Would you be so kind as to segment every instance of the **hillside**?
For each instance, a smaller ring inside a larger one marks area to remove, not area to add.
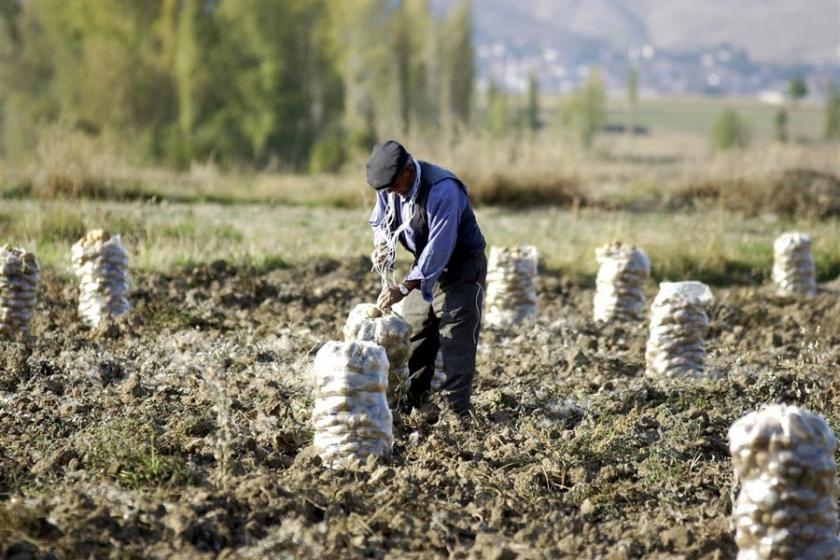
[[[755,61],[781,63],[816,63],[838,61],[840,6],[833,0],[740,0],[736,10],[729,0],[525,0],[513,3],[508,0],[474,0],[477,40],[483,43],[501,42],[522,48],[549,46],[574,55],[589,50],[595,52],[607,46],[608,50],[625,51],[628,47],[650,44],[659,49],[683,51],[726,43],[746,49]],[[454,0],[433,0],[434,6],[443,9]]]

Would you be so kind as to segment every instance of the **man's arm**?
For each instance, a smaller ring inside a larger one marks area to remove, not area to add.
[[[416,264],[408,273],[405,284],[410,288],[420,287],[424,300],[432,302],[432,291],[434,286],[450,259],[457,241],[457,233],[461,216],[468,203],[466,195],[461,187],[454,180],[448,179],[439,183],[430,191],[427,206],[429,238],[426,246],[418,258]]]
[[[383,192],[378,192],[376,201],[369,220],[369,224],[374,231],[378,228],[384,219],[386,206],[386,194]]]

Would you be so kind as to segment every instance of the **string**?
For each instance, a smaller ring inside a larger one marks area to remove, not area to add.
[[[403,207],[401,224],[392,232],[390,226],[396,219],[397,208],[396,193],[387,194],[385,212],[383,218],[374,229],[374,257],[372,261],[372,270],[380,277],[383,289],[397,285],[395,268],[397,245],[400,235],[408,229],[416,211],[416,191],[413,196],[403,203]]]

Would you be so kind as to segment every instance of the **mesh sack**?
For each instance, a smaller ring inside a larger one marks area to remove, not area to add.
[[[393,446],[392,417],[386,398],[388,370],[388,360],[384,347],[370,342],[343,342],[329,341],[318,351],[314,363],[314,406],[312,414],[312,422],[315,432],[313,447],[326,465],[333,468],[357,466],[366,461],[369,456],[386,457],[390,455]]]
[[[35,308],[40,267],[35,255],[24,250],[6,245],[0,249],[0,335],[9,338],[13,338],[30,334],[30,324]]]
[[[816,295],[816,287],[815,268],[811,251],[811,240],[809,236],[798,232],[789,232],[778,237],[774,243],[774,263],[772,271],[773,280],[780,295],[791,296],[803,296],[810,297]]]
[[[599,269],[596,279],[596,291],[593,302],[593,311],[594,319],[601,322],[622,321],[640,321],[644,316],[644,284],[650,275],[650,262],[644,251],[633,246],[619,243],[611,243],[596,249],[596,259],[599,264]]]
[[[837,501],[838,491],[834,454],[837,441],[822,418],[794,406],[772,405],[743,417],[734,423],[729,431],[729,446],[740,488],[733,510],[739,559],[840,559],[840,541],[838,537]]]
[[[349,315],[343,329],[344,341],[363,341],[372,342],[381,346],[385,349],[389,364],[388,389],[389,402],[394,406],[405,393],[409,384],[409,376],[408,363],[411,353],[411,326],[397,314],[391,313],[384,314],[376,305],[364,303],[355,306]]]
[[[80,283],[78,311],[83,323],[91,327],[96,327],[105,316],[117,317],[129,311],[130,305],[128,301],[129,281],[127,271],[128,257],[118,235],[112,236],[100,229],[90,230],[86,236],[73,245],[71,252],[73,270]]]
[[[532,323],[536,320],[538,312],[537,295],[537,271],[538,257],[536,248],[530,245],[510,248],[491,247],[488,265],[484,323],[489,326],[505,330],[515,325]]]
[[[713,296],[708,286],[699,282],[662,282],[660,286],[660,290],[652,305],[649,337],[646,350],[646,375],[655,378],[700,378],[705,376],[704,369],[705,352],[703,339],[708,329],[709,321],[706,309],[713,303]]]

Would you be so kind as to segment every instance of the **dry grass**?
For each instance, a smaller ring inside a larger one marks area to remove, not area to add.
[[[300,264],[326,258],[343,261],[368,255],[371,244],[366,208],[335,209],[303,206],[190,204],[151,205],[142,203],[34,201],[7,201],[0,217],[0,236],[5,240],[35,251],[43,264],[65,271],[69,268],[69,247],[87,228],[104,227],[123,236],[131,255],[131,266],[136,269],[165,271],[194,262],[208,262],[218,259],[268,268]],[[747,217],[716,208],[687,212],[640,212],[549,208],[513,210],[497,207],[479,208],[478,219],[490,245],[535,244],[545,266],[589,279],[595,274],[594,248],[616,238],[642,246],[652,258],[655,279],[700,279],[714,284],[757,283],[767,280],[772,262],[772,241],[781,232],[797,228],[814,236],[814,253],[820,278],[827,281],[840,273],[840,220],[781,219],[770,216]]]
[[[648,136],[603,135],[591,151],[582,150],[559,129],[550,127],[537,134],[514,133],[502,139],[473,134],[441,139],[404,138],[405,143],[416,156],[448,167],[464,178],[477,205],[539,206],[549,204],[567,207],[580,206],[627,209],[644,209],[671,205],[675,199],[681,206],[712,201],[733,211],[752,210],[772,192],[775,203],[760,210],[807,216],[833,213],[834,203],[802,197],[788,183],[801,184],[802,177],[817,177],[834,185],[840,182],[840,155],[836,144],[779,144],[763,141],[746,150],[721,154],[711,153],[705,136],[677,131],[656,131]],[[256,173],[240,170],[220,170],[212,162],[196,163],[185,173],[156,168],[125,156],[126,150],[107,137],[93,139],[80,133],[56,130],[46,132],[31,161],[22,166],[0,165],[0,197],[9,198],[124,200],[166,200],[172,202],[268,203],[301,206],[327,206],[337,208],[367,207],[374,197],[366,184],[363,158],[349,162],[340,174],[305,176],[278,171]]]
[[[840,177],[805,169],[796,169],[785,172],[779,176],[763,181],[758,181],[747,179],[724,179],[689,185],[678,192],[673,201],[676,206],[697,206],[712,203],[727,209],[754,215],[766,213],[789,217],[795,216],[818,219],[840,215]]]

